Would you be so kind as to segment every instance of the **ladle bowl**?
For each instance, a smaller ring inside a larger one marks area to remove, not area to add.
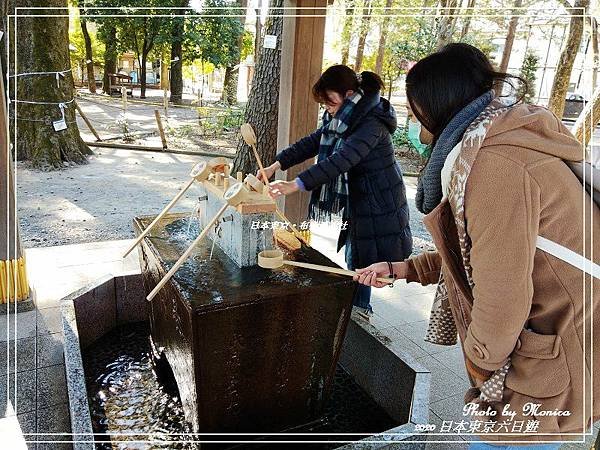
[[[203,161],[198,163],[194,166],[190,172],[190,177],[198,181],[202,181],[207,180],[211,172],[211,168],[207,162]]]
[[[262,194],[264,185],[262,181],[259,180],[256,176],[252,174],[248,174],[244,179],[244,183],[250,187],[253,190]]]
[[[272,250],[268,250],[262,251],[258,253],[258,263],[259,267],[263,268],[272,269],[278,268],[284,265],[283,252],[279,250],[276,249]]]
[[[239,182],[234,184],[227,189],[223,195],[223,197],[226,201],[228,205],[235,207],[247,199],[249,192],[246,186],[242,183]]]
[[[339,268],[296,261],[285,260],[281,251],[277,249],[267,250],[258,253],[258,263],[259,267],[269,269],[275,269],[285,265],[289,265],[314,270],[348,276],[354,276],[359,274],[354,271]],[[391,284],[396,280],[393,278],[388,278],[379,277],[376,281]]]
[[[257,138],[252,126],[248,123],[244,123],[246,124],[241,125],[240,130],[242,136],[244,140],[247,144],[251,146],[255,146],[257,143]]]

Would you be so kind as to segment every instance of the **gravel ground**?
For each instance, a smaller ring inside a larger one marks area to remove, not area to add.
[[[237,134],[233,132],[226,133],[221,136],[202,135],[196,108],[187,106],[170,107],[166,116],[163,108],[159,105],[144,101],[136,100],[129,100],[127,106],[127,129],[132,139],[125,140],[117,138],[124,136],[123,113],[121,100],[103,95],[97,95],[93,96],[88,94],[78,99],[78,104],[89,119],[102,139],[112,143],[123,143],[159,147],[163,147],[159,134],[154,111],[159,110],[169,149],[217,153],[234,154]],[[80,132],[86,142],[94,142],[95,138],[82,119],[77,113],[77,119]]]
[[[51,172],[42,172],[29,169],[20,163],[17,170],[17,201],[23,241],[26,248],[129,238],[133,238],[132,218],[137,215],[158,213],[183,185],[187,179],[190,168],[200,159],[192,156],[150,153],[125,150],[102,149],[89,159],[88,164]],[[187,194],[172,211],[192,211],[195,204],[192,187]]]
[[[67,167],[61,171],[45,172],[30,169],[26,163],[19,163],[17,170],[17,199],[22,238],[25,247],[37,247],[130,238],[134,237],[132,225],[133,217],[146,214],[157,214],[186,182],[191,166],[205,157],[102,148],[96,148],[87,165]],[[217,137],[201,136],[196,132],[197,112],[193,107],[169,108],[168,121],[164,121],[169,148],[190,151],[208,151],[212,153],[234,154],[236,134],[232,133]],[[122,127],[117,120],[122,111],[120,99],[87,95],[77,101],[104,140],[122,135]],[[161,146],[154,114],[158,106],[141,102],[128,102],[127,113],[130,133],[156,133],[150,136],[137,138],[135,144]],[[430,237],[422,224],[422,215],[414,207],[415,178],[405,177],[411,212],[411,224],[417,253],[426,248],[432,248]],[[172,211],[192,211],[196,204],[193,187]],[[94,141],[94,137],[77,114],[80,132],[85,141]],[[398,156],[403,172],[415,172],[414,162]]]
[[[20,162],[17,169],[17,202],[23,242],[26,247],[37,247],[129,238],[133,238],[132,219],[136,215],[157,214],[163,208],[187,180],[189,171],[193,164],[205,158],[164,153],[154,153],[126,150],[96,149],[95,155],[90,158],[88,164],[66,168],[60,171],[43,172],[30,169]],[[422,224],[422,215],[414,207],[415,178],[405,177],[411,212],[411,226],[415,240],[415,251],[431,247],[429,235]],[[192,211],[196,204],[193,186],[172,211]]]

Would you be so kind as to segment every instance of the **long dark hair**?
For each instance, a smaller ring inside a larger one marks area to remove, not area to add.
[[[361,72],[360,76],[353,70],[349,67],[345,65],[334,65],[325,70],[317,81],[313,86],[312,91],[313,98],[320,103],[326,103],[329,99],[326,91],[333,91],[345,97],[347,91],[351,90],[356,92],[360,88],[367,96],[378,92],[384,87],[383,80],[375,73],[367,71]]]
[[[419,121],[433,136],[434,145],[446,126],[455,115],[472,101],[491,89],[499,91],[504,84],[508,84],[513,91],[517,89],[512,82],[517,81],[526,86],[527,82],[520,77],[505,73],[496,71],[484,53],[475,47],[462,43],[452,43],[422,59],[410,69],[406,77],[406,93],[409,104],[414,114]],[[524,98],[522,94],[516,101],[518,102]]]

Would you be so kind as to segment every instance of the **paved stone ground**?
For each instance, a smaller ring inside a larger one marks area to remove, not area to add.
[[[60,450],[71,448],[71,430],[63,355],[63,335],[59,299],[108,274],[118,275],[140,270],[135,251],[124,260],[120,258],[130,240],[33,249],[27,249],[26,254],[32,294],[36,310],[0,316],[0,434],[3,440],[0,448],[10,449],[29,448]]]

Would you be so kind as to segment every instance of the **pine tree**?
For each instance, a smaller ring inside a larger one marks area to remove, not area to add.
[[[523,101],[530,104],[535,96],[536,88],[535,90],[536,75],[539,65],[539,58],[532,50],[528,50],[525,55],[520,71],[520,77],[524,79],[527,83],[527,85],[520,88],[518,94],[523,97]]]

